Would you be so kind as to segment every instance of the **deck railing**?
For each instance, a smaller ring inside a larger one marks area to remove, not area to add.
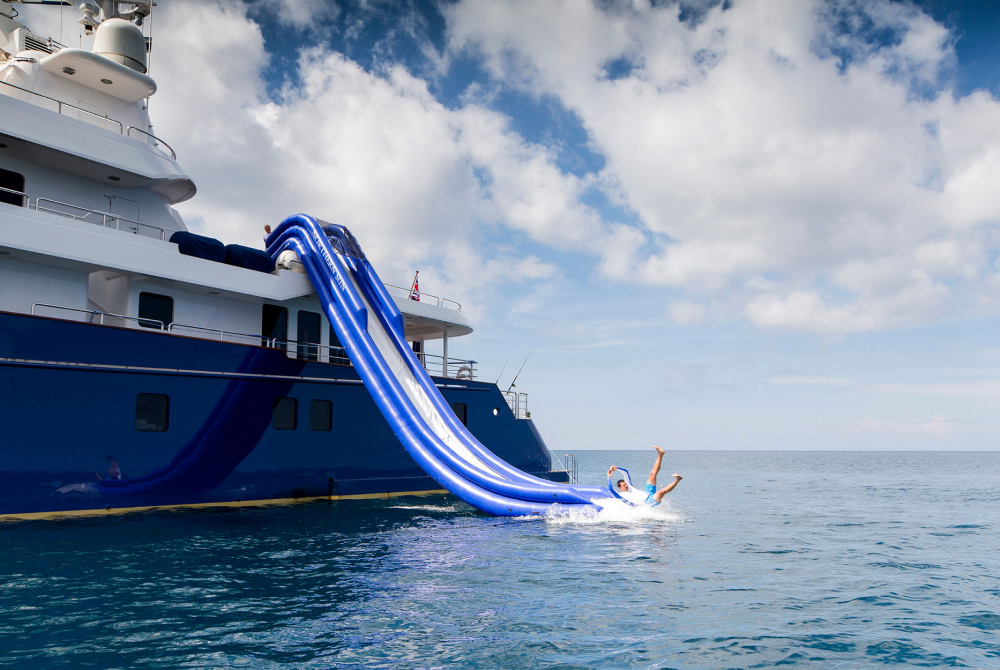
[[[163,322],[159,320],[122,315],[115,314],[98,310],[90,310],[43,303],[33,303],[31,310],[31,315],[35,315],[38,308],[66,311],[88,316],[85,320],[88,324],[96,321],[102,325],[115,325],[105,323],[105,319],[119,319],[128,322],[137,323],[140,327],[156,329],[162,331],[167,330]]]
[[[346,349],[342,347],[277,338],[270,338],[260,335],[178,323],[165,324],[160,320],[115,314],[96,309],[83,309],[44,303],[33,303],[30,314],[35,315],[38,309],[59,310],[85,316],[84,322],[113,326],[118,324],[105,322],[109,320],[116,319],[175,335],[213,339],[223,342],[280,349],[289,357],[303,360],[340,365],[352,365]],[[442,356],[419,352],[418,357],[430,375],[459,380],[474,381],[476,376],[476,361],[449,358],[446,366]],[[506,394],[512,410],[517,418],[528,418],[527,405],[527,394]]]
[[[165,230],[159,227],[126,218],[120,215],[84,207],[48,198],[36,198],[34,209],[58,215],[104,227],[113,227],[118,230],[122,230],[122,221],[132,230],[124,231],[139,235],[140,229],[149,229],[156,232],[160,241],[165,239]],[[51,206],[60,207],[75,210],[81,214],[62,211]],[[101,220],[89,220],[91,216],[96,217]]]
[[[0,192],[8,193],[19,196],[21,199],[21,207],[27,207],[30,202],[30,198],[26,193],[12,189],[0,187]]]
[[[172,159],[176,161],[176,153],[164,140],[142,129],[131,126],[126,127],[120,122],[110,117],[106,114],[101,114],[21,87],[6,81],[0,81],[4,85],[29,95],[37,97],[56,104],[56,113],[63,114],[63,108],[72,109],[78,113],[82,113],[99,120],[98,122],[103,124],[104,129],[111,131],[109,124],[115,124],[118,133],[127,137],[131,137],[131,132],[135,131],[143,136],[142,143],[149,144],[148,138],[152,140],[152,146],[156,148],[162,145],[168,150]]]
[[[503,392],[503,394],[513,414],[516,419],[527,419],[531,416],[528,407],[528,394],[508,391]]]
[[[435,295],[423,292],[419,293],[420,300],[415,302],[422,302],[459,311],[462,309],[461,304],[453,300],[439,297]],[[383,284],[389,293],[401,296],[409,299],[411,295],[411,290],[409,289],[389,284]]]
[[[562,460],[563,468],[568,474],[571,484],[579,484],[579,462],[577,457],[574,454],[568,453],[564,455]]]

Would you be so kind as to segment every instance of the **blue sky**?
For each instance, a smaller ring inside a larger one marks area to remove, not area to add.
[[[506,387],[529,351],[534,351],[518,382],[550,447],[565,450],[662,446],[679,449],[995,449],[1000,435],[1000,194],[1000,8],[992,2],[905,2],[836,0],[691,2],[367,2],[171,0],[151,22],[155,47],[151,72],[161,88],[150,105],[157,133],[169,140],[200,187],[198,197],[179,208],[192,227],[229,241],[258,242],[261,227],[297,210],[350,226],[387,282],[405,284],[419,268],[424,291],[460,299],[477,332],[452,342],[452,355],[477,359],[482,374]]]

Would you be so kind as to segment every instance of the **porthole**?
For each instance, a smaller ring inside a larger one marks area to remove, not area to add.
[[[493,414],[494,416],[498,416],[499,412],[499,409],[497,408],[493,408]]]

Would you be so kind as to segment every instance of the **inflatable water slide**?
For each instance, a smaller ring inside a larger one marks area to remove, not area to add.
[[[405,449],[428,475],[451,493],[484,512],[498,516],[519,516],[545,514],[558,504],[562,510],[597,509],[614,494],[605,488],[564,485],[538,478],[518,470],[489,451],[466,428],[452,410],[405,340],[402,316],[352,234],[343,226],[322,222],[301,213],[284,220],[267,239],[268,253],[275,259],[287,249],[296,252],[319,297],[322,307],[369,393]]]

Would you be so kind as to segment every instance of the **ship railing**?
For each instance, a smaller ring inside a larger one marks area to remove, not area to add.
[[[143,136],[153,140],[152,146],[157,147],[161,144],[168,149],[172,159],[176,160],[176,154],[170,145],[160,138],[144,130],[129,125],[126,131],[127,137],[132,137],[132,131],[135,131]],[[143,142],[149,143],[143,138]]]
[[[568,453],[563,456],[562,462],[564,471],[567,472],[570,479],[571,484],[579,484],[579,462],[577,457],[574,454]]]
[[[104,325],[120,325],[114,319],[181,336],[208,336],[219,341],[280,349],[290,358],[341,365],[352,365],[345,347],[276,338],[227,330],[177,323],[164,324],[161,320],[116,314],[97,309],[84,309],[45,303],[33,303],[30,314],[36,316],[39,309],[57,310],[82,315],[82,321]],[[418,357],[431,375],[459,380],[474,381],[476,376],[476,361],[449,358],[446,365],[442,356],[419,352]],[[510,394],[516,396],[511,407],[518,418],[528,418],[527,407],[527,394]]]
[[[126,218],[120,215],[84,207],[47,198],[36,198],[34,207],[35,211],[42,211],[105,227],[113,227],[118,230],[123,230],[122,223],[126,223],[126,229],[122,232],[130,232],[138,235],[140,230],[149,229],[161,240],[165,240],[165,232],[162,228]],[[51,206],[66,208],[80,212],[80,214],[62,211]],[[93,220],[87,217],[94,216],[101,220]],[[48,206],[43,206],[43,202]]]
[[[340,346],[329,345],[276,338],[272,338],[266,346],[283,350],[288,357],[302,360],[345,365],[351,365],[346,349]]]
[[[462,307],[461,304],[453,300],[439,297],[429,293],[419,292],[419,302],[423,302],[450,309],[461,311]],[[408,299],[413,298],[413,293],[410,289],[388,284],[384,284],[385,288],[389,291],[390,294],[395,294]]]
[[[117,125],[119,134],[124,134],[124,127],[122,123],[104,114],[97,113],[62,101],[21,87],[5,81],[0,81],[0,83],[27,94],[55,103],[57,113],[63,114],[63,108],[68,108],[80,113],[82,113],[100,120],[104,125],[105,129],[110,130],[107,124],[113,124]]]
[[[176,161],[176,153],[164,140],[140,128],[132,126],[125,127],[122,123],[108,116],[106,112],[103,114],[82,108],[77,106],[21,87],[6,81],[0,81],[0,83],[24,93],[55,103],[57,113],[63,114],[64,108],[73,110],[96,120],[98,124],[103,124],[104,129],[111,131],[110,123],[117,126],[117,133],[132,138],[132,131],[135,131],[143,136],[142,143],[150,144],[147,139],[153,139],[152,146],[156,148],[166,147],[172,159]]]
[[[20,196],[21,198],[21,207],[28,207],[30,203],[30,198],[26,193],[12,189],[0,187],[0,192],[8,193]]]
[[[516,419],[529,419],[531,416],[528,406],[528,394],[511,391],[504,391],[503,394],[507,403]]]
[[[40,308],[65,311],[85,315],[84,321],[88,323],[96,322],[102,325],[116,325],[112,323],[106,323],[105,319],[118,319],[126,322],[135,323],[142,327],[163,331],[167,330],[163,322],[155,319],[136,317],[111,313],[100,310],[74,308],[65,306],[43,303],[33,303],[31,310],[31,315],[36,316],[36,311]]]
[[[252,344],[258,346],[270,346],[270,339],[263,336],[218,329],[176,323],[172,323],[167,328],[168,332],[176,334],[190,333],[196,336],[203,334],[208,334],[220,341],[231,342],[245,344]]]
[[[429,374],[441,377],[473,381],[476,377],[476,367],[477,361],[456,359],[451,357],[447,359],[440,355],[418,352],[415,354]]]

